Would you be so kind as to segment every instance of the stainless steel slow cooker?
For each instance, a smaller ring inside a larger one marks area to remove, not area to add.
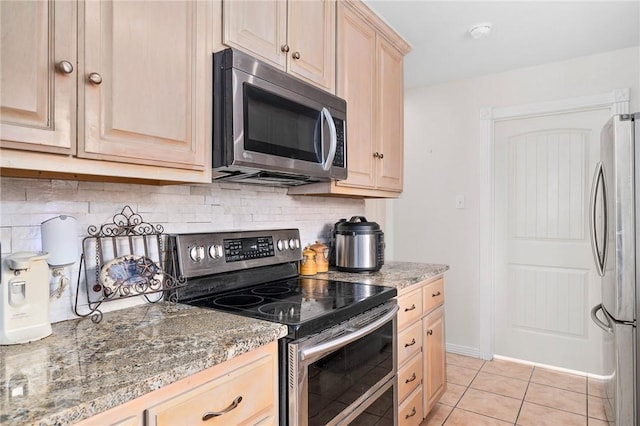
[[[377,271],[383,266],[384,260],[384,234],[379,225],[375,222],[368,222],[364,216],[354,216],[348,221],[343,219],[334,225],[334,242],[335,268],[341,271],[356,272]]]

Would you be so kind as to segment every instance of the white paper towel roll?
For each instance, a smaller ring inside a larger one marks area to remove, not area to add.
[[[41,224],[42,251],[50,253],[50,256],[47,261],[50,266],[65,266],[75,263],[78,259],[77,220],[76,218],[64,215],[60,215],[46,221]]]

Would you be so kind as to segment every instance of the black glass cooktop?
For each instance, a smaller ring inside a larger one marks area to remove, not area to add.
[[[346,320],[378,305],[397,295],[396,288],[323,279],[297,277],[289,279],[267,283],[182,302],[187,304],[221,310],[245,316],[276,322],[287,325],[289,329],[289,337],[296,338],[314,333]]]

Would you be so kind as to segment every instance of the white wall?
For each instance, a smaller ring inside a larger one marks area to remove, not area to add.
[[[80,229],[77,244],[79,250],[90,225],[99,225],[112,222],[113,216],[127,204],[147,222],[162,225],[166,233],[201,232],[237,229],[300,228],[302,244],[311,244],[318,239],[328,243],[331,227],[339,219],[364,214],[365,206],[362,200],[321,197],[287,196],[286,189],[226,183],[160,186],[32,179],[2,178],[0,182],[0,236],[2,257],[11,252],[41,250],[40,225],[43,221],[62,214],[73,216],[78,219]],[[73,293],[68,289],[60,299],[53,299],[51,305],[51,321],[56,322],[75,317],[72,311]],[[144,302],[137,297],[129,300],[104,303],[101,308],[106,311]],[[75,293],[79,262],[65,269],[71,278],[71,285]]]
[[[393,226],[393,251],[388,257],[394,259],[449,264],[451,269],[447,274],[446,327],[447,346],[462,353],[479,354],[480,318],[479,300],[484,283],[479,282],[479,195],[481,177],[479,167],[481,132],[479,114],[480,108],[508,106],[605,93],[617,88],[631,88],[631,112],[640,110],[640,48],[636,47],[555,63],[437,85],[411,89],[405,92],[405,189],[400,199],[391,201]],[[466,209],[455,209],[455,197],[458,193],[466,198]]]

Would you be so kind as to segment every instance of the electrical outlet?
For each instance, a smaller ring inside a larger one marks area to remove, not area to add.
[[[456,208],[457,209],[464,209],[465,207],[465,199],[464,195],[457,195],[455,200]]]

